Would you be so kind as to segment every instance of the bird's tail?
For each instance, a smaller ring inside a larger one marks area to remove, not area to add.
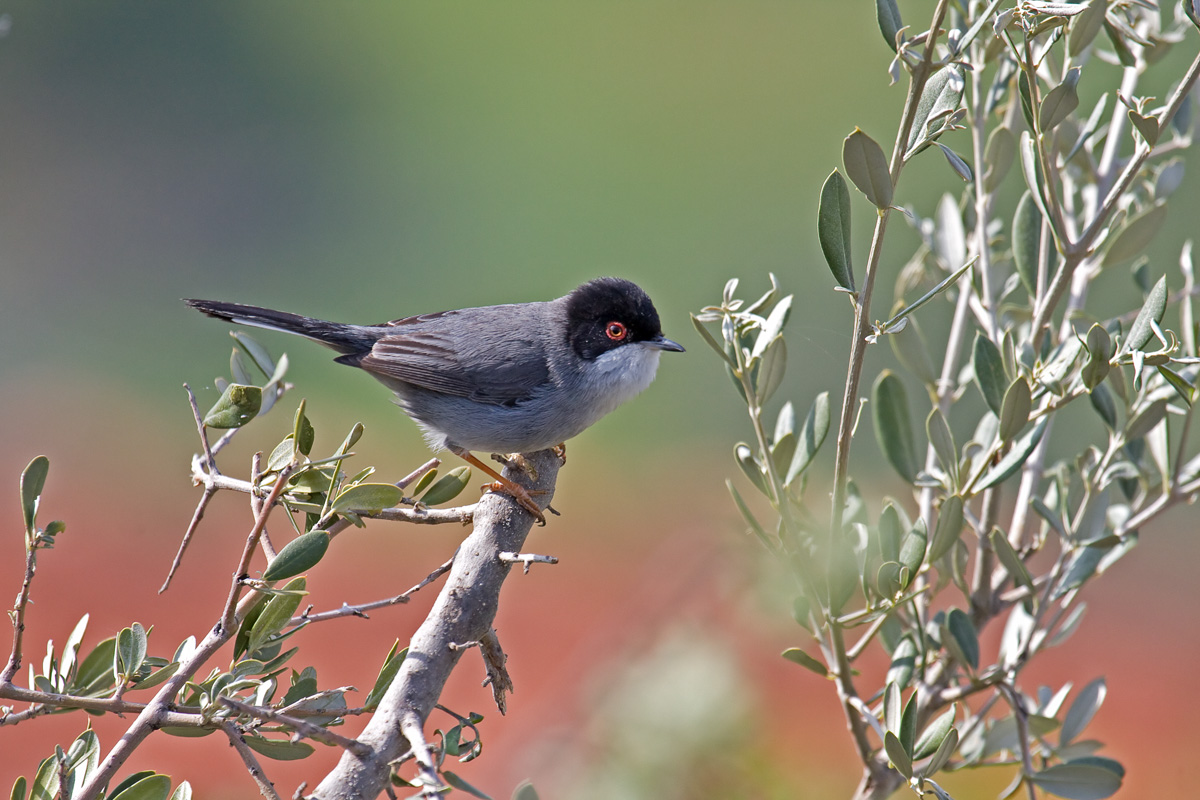
[[[369,351],[380,335],[370,327],[330,322],[286,312],[237,303],[192,299],[184,299],[185,303],[209,316],[229,322],[295,334],[323,344],[345,355],[358,354]]]

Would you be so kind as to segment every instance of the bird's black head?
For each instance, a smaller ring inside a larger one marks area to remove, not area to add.
[[[582,285],[569,294],[566,299],[567,331],[568,342],[576,354],[584,360],[592,360],[609,351],[628,344],[640,343],[667,350],[683,350],[680,346],[663,337],[658,314],[650,298],[636,284],[623,279],[607,277],[594,280]]]

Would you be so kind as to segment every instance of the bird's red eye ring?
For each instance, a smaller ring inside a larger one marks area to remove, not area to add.
[[[628,331],[625,325],[617,321],[613,321],[608,323],[605,329],[606,334],[610,340],[617,341],[622,341],[627,337]]]

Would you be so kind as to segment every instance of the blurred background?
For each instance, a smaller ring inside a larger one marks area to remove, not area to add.
[[[250,520],[243,499],[218,495],[170,592],[156,594],[199,493],[189,483],[189,457],[198,444],[182,384],[189,381],[207,408],[230,354],[226,327],[184,308],[180,297],[240,300],[342,321],[373,322],[460,306],[550,299],[599,274],[632,278],[654,298],[667,333],[690,351],[665,357],[653,388],[572,442],[554,503],[563,514],[532,535],[528,549],[560,556],[561,564],[510,578],[496,625],[517,687],[506,719],[494,711],[477,658],[464,657],[444,700],[456,712],[483,712],[484,757],[456,771],[497,799],[530,777],[545,798],[847,797],[857,780],[856,761],[830,686],[777,655],[804,640],[737,518],[724,486],[734,442],[750,435],[735,394],[686,315],[716,300],[727,277],[741,276],[744,295],[758,295],[771,271],[799,301],[787,333],[792,367],[783,391],[803,413],[819,390],[840,396],[850,320],[848,302],[835,292],[814,237],[817,193],[854,125],[889,144],[904,93],[889,84],[872,2],[354,3],[79,4],[30,0],[4,3],[0,69],[0,488],[0,594],[16,594],[22,562],[17,476],[35,454],[52,460],[41,518],[67,520],[57,549],[42,556],[28,620],[27,659],[39,664],[47,638],[61,643],[84,611],[93,611],[85,649],[136,620],[153,627],[150,653],[169,656],[180,640],[213,624]],[[1026,673],[1025,688],[1108,675],[1109,698],[1090,730],[1128,769],[1127,796],[1183,796],[1191,789],[1197,703],[1188,691],[1199,652],[1194,511],[1181,510],[1143,534],[1143,546],[1085,594],[1091,608],[1080,634]],[[338,366],[316,345],[265,333],[259,340],[290,355],[297,391],[229,448],[222,468],[244,476],[253,450],[270,448],[287,432],[297,399],[306,396],[320,451],[333,449],[357,420],[367,425],[358,461],[394,481],[430,457],[416,429],[369,377]],[[316,610],[383,598],[412,586],[451,554],[463,530],[375,524],[344,535],[309,579]],[[369,687],[393,640],[406,641],[435,595],[431,586],[409,605],[310,627],[298,640],[325,686]],[[152,738],[127,768],[153,768],[192,782],[200,797],[256,798],[257,791],[225,740]],[[0,790],[78,734],[89,719],[76,712],[0,729]],[[941,193],[962,189],[953,173],[928,153],[906,175],[897,199],[928,214]],[[1156,270],[1173,269],[1182,240],[1193,232],[1200,182],[1189,173],[1153,255]],[[326,773],[337,754],[325,747],[306,762],[264,764],[284,795]],[[917,239],[897,217],[882,278],[886,293]],[[860,477],[900,494],[865,435],[856,447]],[[961,797],[996,795],[1009,774],[950,777]],[[870,211],[856,194],[856,257],[865,254]],[[1101,277],[1100,305],[1106,292],[1129,299],[1128,272]],[[130,722],[93,717],[106,751]],[[1169,79],[1196,51],[1194,36],[1159,69]],[[905,20],[927,19],[927,3],[905,3]]]

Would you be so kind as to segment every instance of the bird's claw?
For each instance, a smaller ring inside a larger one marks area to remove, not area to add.
[[[521,507],[532,515],[540,526],[544,526],[546,522],[544,514],[532,497],[533,494],[546,494],[544,490],[528,490],[516,483],[497,481],[483,485],[482,489],[506,494],[513,498]]]

